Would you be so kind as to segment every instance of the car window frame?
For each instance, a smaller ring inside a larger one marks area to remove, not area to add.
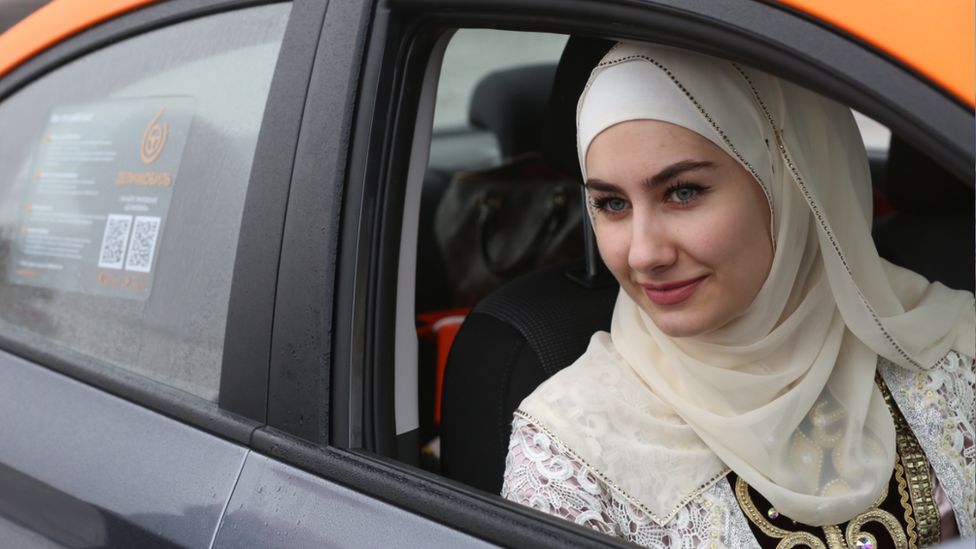
[[[272,351],[279,273],[288,205],[292,188],[293,173],[310,80],[309,76],[315,58],[327,5],[327,1],[309,0],[294,0],[290,17],[266,105],[246,197],[232,281],[223,356],[219,402],[222,408],[264,424],[268,424],[270,403],[281,403],[280,399],[270,399]]]
[[[252,205],[257,201],[265,204],[286,201],[290,180],[278,178],[278,174],[289,171],[293,156],[283,135],[296,134],[301,119],[288,112],[303,108],[303,102],[293,100],[296,93],[303,97],[302,78],[295,78],[296,66],[310,65],[309,37],[317,41],[319,30],[309,12],[324,12],[324,2],[294,2],[264,109],[246,196],[234,267],[221,370],[221,386],[217,404],[67,348],[53,350],[47,339],[31,334],[19,335],[17,339],[0,334],[0,348],[33,362],[220,437],[247,446],[255,429],[266,422],[268,355],[251,354],[245,361],[227,349],[237,349],[241,341],[251,343],[271,340],[271,313],[266,313],[266,322],[240,322],[273,303],[280,238],[255,239],[283,225],[284,207],[265,211]],[[287,3],[287,0],[177,0],[148,6],[110,19],[50,47],[0,78],[0,101],[61,66],[80,59],[104,47],[141,34],[202,17],[269,4]],[[269,273],[253,265],[270,260],[274,269]],[[253,384],[264,380],[264,389],[253,390]]]

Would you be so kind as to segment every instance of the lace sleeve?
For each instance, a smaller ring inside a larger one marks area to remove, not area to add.
[[[952,505],[960,535],[964,537],[972,536],[976,525],[976,509],[973,479],[976,475],[976,445],[974,441],[974,426],[976,411],[976,373],[973,360],[951,351],[937,369],[923,372],[907,370],[886,361],[879,366],[892,394],[913,431],[937,476],[939,484]]]
[[[724,478],[681,508],[666,525],[660,525],[591,474],[581,461],[566,453],[541,429],[526,419],[516,416],[507,457],[502,497],[651,549],[700,549],[704,548],[755,549],[759,547],[736,501],[730,485]]]
[[[961,492],[957,486],[951,486],[964,511],[957,519],[969,522],[969,527],[962,531],[971,536],[976,525],[976,505],[974,499],[973,479],[976,475],[976,437],[973,430],[976,423],[976,365],[973,360],[952,352],[946,358],[940,375],[930,375],[920,383],[926,391],[925,395],[942,407],[944,402],[943,414],[944,419],[941,427],[944,452],[948,452],[949,459],[957,462],[963,486]]]
[[[501,496],[510,500],[577,523],[611,535],[618,535],[608,512],[609,498],[595,477],[577,460],[568,455],[563,454],[556,444],[536,426],[522,418],[515,417],[509,447]]]

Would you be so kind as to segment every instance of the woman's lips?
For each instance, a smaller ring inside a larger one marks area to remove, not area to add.
[[[664,284],[640,284],[645,290],[647,296],[655,304],[664,306],[677,304],[687,299],[692,296],[707,276],[707,275],[696,278]]]

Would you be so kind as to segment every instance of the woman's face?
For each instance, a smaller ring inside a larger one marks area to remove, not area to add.
[[[637,120],[620,123],[603,131],[592,141],[586,156],[587,187],[597,206],[595,230],[602,257],[627,294],[646,312],[661,331],[672,337],[694,337],[721,327],[745,310],[757,295],[770,271],[773,257],[769,206],[761,187],[743,167],[715,144],[691,130],[661,121]]]

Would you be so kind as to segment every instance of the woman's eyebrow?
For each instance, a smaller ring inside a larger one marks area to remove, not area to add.
[[[620,194],[624,194],[623,189],[619,186],[615,184],[607,182],[597,178],[591,178],[593,179],[588,179],[584,186],[588,189],[597,191]]]
[[[677,162],[668,166],[653,176],[642,180],[640,184],[641,189],[646,192],[659,185],[665,183],[683,173],[689,171],[703,169],[712,169],[718,166],[712,161],[696,161],[686,160]]]

